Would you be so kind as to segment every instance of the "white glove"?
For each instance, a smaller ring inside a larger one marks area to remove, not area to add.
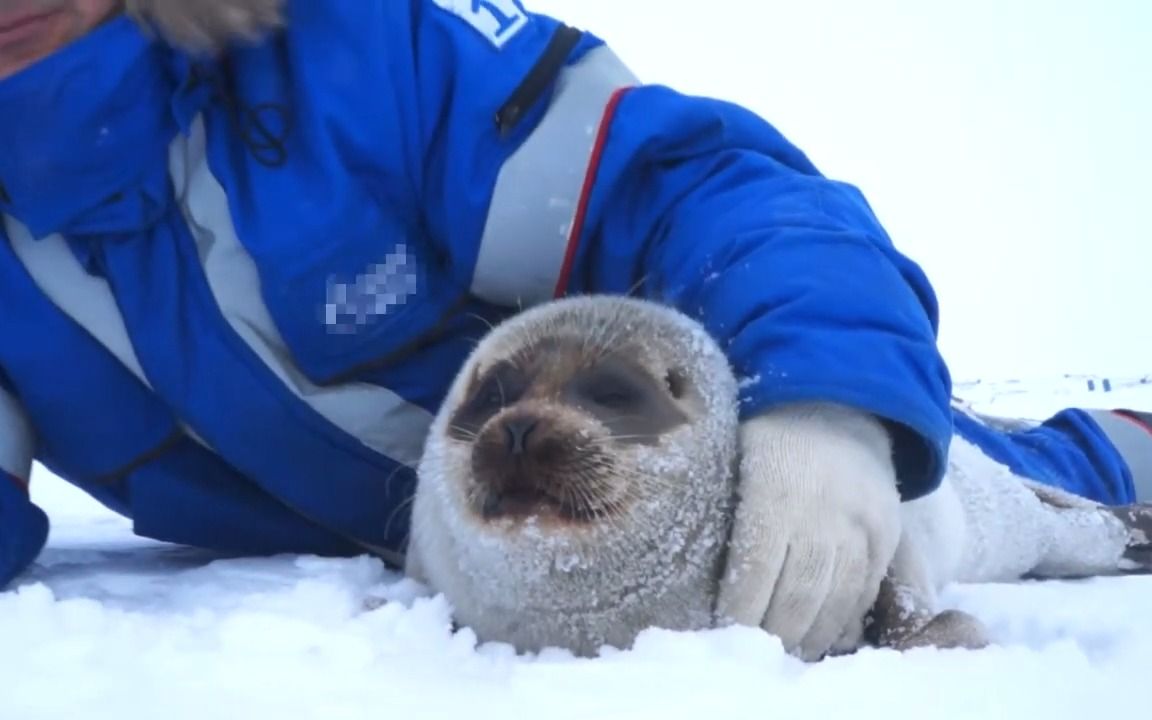
[[[880,583],[895,554],[901,531],[900,503],[889,435],[877,419],[862,412],[826,403],[785,406],[745,422],[741,428],[740,500],[736,510],[727,567],[721,581],[717,604],[719,620],[758,626],[780,637],[787,651],[812,661],[834,648],[855,647],[865,615],[876,598]]]

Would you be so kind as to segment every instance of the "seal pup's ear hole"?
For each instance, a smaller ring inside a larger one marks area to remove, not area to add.
[[[681,399],[686,391],[688,383],[687,375],[681,368],[670,368],[665,375],[665,383],[670,394],[676,399]]]

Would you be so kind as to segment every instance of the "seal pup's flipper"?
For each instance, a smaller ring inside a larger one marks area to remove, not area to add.
[[[1129,573],[1152,573],[1152,503],[1141,503],[1122,506],[1110,507],[1106,510],[1117,517],[1124,525],[1128,533],[1126,548],[1122,557],[1121,571]]]
[[[933,562],[939,563],[939,559],[925,554],[925,541],[931,538],[913,528],[907,528],[886,577],[882,581],[875,601],[865,620],[863,639],[870,644],[900,650],[922,647],[980,649],[990,644],[989,635],[983,623],[973,616],[958,610],[949,609],[937,613],[938,568],[933,567]]]
[[[912,586],[903,584],[889,576],[882,581],[876,601],[865,623],[865,637],[872,645],[891,648],[902,651],[920,647],[980,649],[991,644],[985,626],[975,616],[952,608],[936,614]]]
[[[1152,504],[1144,503],[1119,506],[1108,506],[1035,482],[1025,481],[1024,485],[1037,497],[1044,509],[1054,520],[1051,543],[1043,561],[1027,575],[1037,578],[1081,577],[1085,576],[1152,573]]]

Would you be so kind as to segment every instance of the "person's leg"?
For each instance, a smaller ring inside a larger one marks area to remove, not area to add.
[[[1088,414],[1093,418],[1124,460],[1131,472],[1134,492],[1136,502],[1152,502],[1152,413],[1127,410],[1104,411],[1100,410],[1088,410]]]
[[[1138,458],[1146,458],[1152,450],[1152,441],[1145,447],[1138,435],[1126,431],[1140,429],[1134,425],[1130,428],[1113,427],[1109,413],[1072,408],[1063,411],[1040,423],[1017,421],[983,415],[957,403],[954,414],[955,433],[975,445],[990,458],[1005,465],[1021,477],[1108,505],[1126,505],[1137,501],[1133,483],[1133,470]],[[1117,447],[1123,435],[1125,450]],[[1142,481],[1146,482],[1145,471],[1141,470]],[[1108,424],[1112,432],[1103,427]]]

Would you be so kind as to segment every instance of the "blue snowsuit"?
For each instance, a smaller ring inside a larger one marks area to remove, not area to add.
[[[214,60],[188,57],[146,37],[124,17],[116,19],[0,84],[0,587],[29,565],[44,543],[47,520],[26,493],[33,458],[129,518],[139,535],[236,552],[357,553],[367,548],[398,559],[407,535],[407,504],[424,433],[464,355],[490,324],[527,305],[570,293],[635,293],[674,305],[698,319],[719,339],[742,378],[742,411],[747,417],[794,401],[827,400],[875,413],[891,428],[902,497],[916,498],[938,485],[953,429],[949,375],[936,349],[937,301],[920,268],[896,250],[857,189],[823,177],[808,159],[764,120],[735,105],[639,83],[598,38],[524,9],[517,0],[303,0],[289,3],[290,29]],[[1123,499],[1125,470],[1114,457],[1095,464],[1071,448],[1081,478]]]

